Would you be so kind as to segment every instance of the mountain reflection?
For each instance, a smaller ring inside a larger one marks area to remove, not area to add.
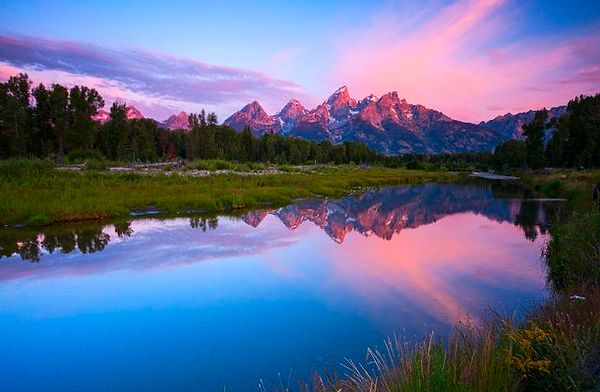
[[[245,223],[257,228],[267,215],[275,215],[289,230],[294,230],[306,221],[314,223],[336,242],[342,243],[349,232],[355,231],[366,236],[375,235],[386,240],[391,240],[394,235],[407,228],[416,228],[422,225],[433,223],[446,216],[464,212],[471,212],[482,215],[499,222],[509,222],[521,227],[527,239],[534,241],[538,234],[546,234],[552,219],[559,212],[561,203],[541,199],[527,199],[527,189],[509,184],[497,185],[450,185],[426,184],[422,185],[398,187],[366,192],[359,196],[348,196],[338,200],[307,200],[276,210],[251,212],[242,217]]]
[[[289,230],[295,230],[305,222],[312,222],[336,242],[342,244],[348,233],[354,231],[366,236],[374,235],[388,241],[403,230],[433,223],[448,215],[466,212],[473,212],[499,222],[509,222],[521,227],[526,238],[533,241],[541,234],[547,233],[551,221],[560,212],[561,204],[553,201],[530,199],[527,188],[512,184],[483,184],[466,185],[430,184],[396,187],[369,191],[357,196],[349,196],[336,200],[306,200],[278,209],[252,211],[240,217],[245,223],[255,228],[259,226],[268,215],[276,216]],[[68,253],[77,250],[84,254],[103,251],[113,238],[126,239],[134,234],[130,221],[120,221],[109,225],[102,225],[90,223],[71,225],[58,225],[39,230],[29,228],[13,229],[1,229],[0,234],[0,258],[18,255],[23,260],[38,262],[45,252],[51,254],[57,251]],[[218,217],[190,217],[190,226],[204,232],[218,229]]]

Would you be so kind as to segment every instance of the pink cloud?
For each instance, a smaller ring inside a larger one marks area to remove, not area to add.
[[[376,17],[369,28],[359,33],[350,44],[340,41],[336,45],[338,62],[333,71],[332,78],[349,84],[352,89],[363,95],[373,92],[378,95],[394,89],[409,101],[438,109],[458,119],[478,122],[502,114],[503,108],[524,107],[530,109],[564,104],[576,95],[600,91],[600,81],[596,64],[600,63],[600,35],[596,30],[571,38],[558,37],[525,39],[507,44],[499,44],[516,22],[508,18],[507,4],[500,0],[477,1],[464,0],[447,7],[409,31],[403,30],[404,18]]]
[[[114,49],[91,44],[69,41],[62,41],[36,37],[0,35],[0,75],[4,79],[18,72],[27,72],[36,83],[85,84],[98,90],[109,103],[117,99],[137,106],[147,114],[162,119],[178,110],[198,111],[202,108],[216,112],[222,118],[250,101],[258,99],[269,109],[278,109],[288,100],[295,97],[300,98],[305,96],[298,85],[290,81],[276,78],[255,70],[214,65],[192,59],[174,56],[143,49]]]

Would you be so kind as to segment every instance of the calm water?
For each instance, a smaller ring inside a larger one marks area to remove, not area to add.
[[[428,184],[385,189],[334,201],[305,201],[282,209],[253,212],[239,218],[213,218],[141,219],[106,225],[59,226],[40,232],[13,229],[0,231],[0,346],[0,390],[5,391],[224,391],[255,391],[260,377],[268,385],[281,377],[285,382],[310,375],[312,369],[337,368],[344,357],[363,361],[366,348],[376,346],[392,333],[419,336],[433,330],[445,335],[456,320],[480,317],[489,307],[520,310],[545,296],[545,275],[540,253],[545,240],[547,219],[557,210],[557,203],[525,200],[521,191],[508,186]]]

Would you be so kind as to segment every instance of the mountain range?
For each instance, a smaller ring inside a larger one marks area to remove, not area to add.
[[[297,99],[290,100],[280,111],[270,116],[257,101],[251,102],[225,120],[222,124],[240,131],[247,127],[251,129],[252,134],[259,137],[269,132],[316,141],[329,141],[336,144],[348,141],[355,141],[364,143],[376,151],[387,154],[394,154],[411,152],[428,153],[440,153],[492,151],[499,143],[512,139],[523,140],[522,126],[532,120],[535,114],[535,110],[514,114],[508,113],[478,124],[464,122],[453,119],[441,112],[418,104],[410,104],[404,99],[400,99],[397,92],[391,92],[379,97],[372,94],[358,101],[351,97],[347,87],[343,85],[326,100],[315,108],[308,111]],[[161,122],[155,120],[160,128],[172,130],[189,130],[188,114],[182,111]],[[127,119],[144,119],[141,112],[133,106],[127,106]],[[93,116],[94,120],[104,123],[110,119],[110,113],[101,109]],[[550,118],[560,116],[566,112],[566,105],[549,109]]]
[[[531,111],[514,115],[509,113],[489,121],[476,124],[455,120],[439,111],[427,108],[422,105],[408,103],[405,99],[400,99],[397,92],[391,92],[379,97],[370,95],[358,101],[351,97],[346,86],[342,86],[325,101],[312,110],[307,110],[298,100],[292,99],[276,114],[268,115],[258,101],[253,101],[225,120],[223,124],[240,131],[249,126],[255,136],[260,136],[268,132],[279,133],[287,136],[298,137],[319,142],[327,140],[336,143],[351,141],[361,142],[382,153],[391,154],[414,152],[429,152],[433,153],[475,151],[490,151],[503,141],[522,138],[522,125],[532,120],[535,112]],[[558,116],[565,112],[565,106],[550,109],[550,115]]]

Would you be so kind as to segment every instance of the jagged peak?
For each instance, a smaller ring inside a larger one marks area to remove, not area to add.
[[[398,92],[396,91],[392,91],[383,95],[380,99],[386,98],[390,98],[395,100],[399,100]]]
[[[330,104],[340,99],[344,101],[348,101],[351,100],[348,88],[345,86],[343,86],[339,88],[325,101]]]
[[[348,89],[346,85],[343,85],[337,89],[334,93],[334,94],[339,93],[347,93],[348,91]]]
[[[258,107],[262,108],[261,104],[256,100],[254,100],[252,101],[245,106],[246,107]]]
[[[254,100],[242,108],[238,113],[248,113],[248,112],[256,114],[257,113],[267,115],[266,111],[263,108],[260,103],[256,100]]]
[[[304,111],[304,107],[300,101],[296,99],[290,99],[284,107],[282,111],[294,107],[299,107],[303,109]]]

